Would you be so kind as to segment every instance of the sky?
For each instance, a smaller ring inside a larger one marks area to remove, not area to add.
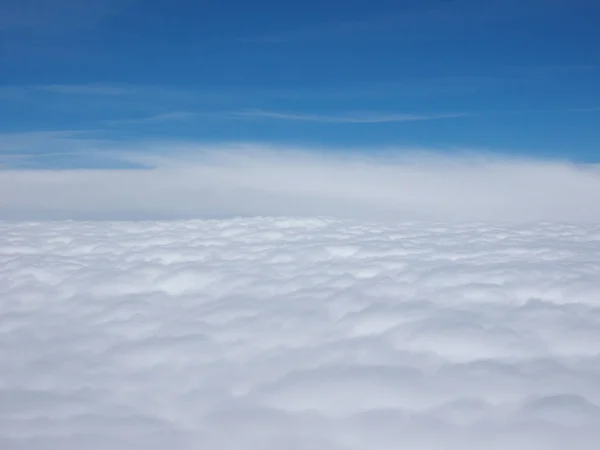
[[[114,150],[164,142],[161,153],[169,154],[169,143],[192,142],[202,146],[238,142],[326,149],[341,154],[351,151],[371,153],[383,148],[398,153],[417,147],[446,154],[463,151],[588,163],[600,161],[600,27],[600,4],[594,0],[460,0],[394,1],[370,0],[282,2],[278,1],[96,0],[1,0],[0,5],[0,165],[4,168],[86,168],[129,167]],[[102,155],[110,148],[111,158]]]

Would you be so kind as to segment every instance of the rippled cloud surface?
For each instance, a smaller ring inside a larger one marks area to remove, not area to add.
[[[394,449],[592,450],[600,443],[600,225],[509,225],[400,223],[395,225],[324,219],[255,219],[147,222],[0,222],[0,447],[7,450],[68,449],[131,449],[390,450]]]

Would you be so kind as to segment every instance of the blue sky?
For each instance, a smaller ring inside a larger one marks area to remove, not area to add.
[[[260,142],[339,148],[411,147],[445,150],[466,149],[592,162],[600,161],[600,5],[596,0],[314,1],[297,2],[224,0],[214,1],[156,0],[1,0],[0,5],[0,152],[11,157],[27,155],[29,165],[95,165],[97,161],[84,152],[99,142],[143,141]],[[49,159],[43,155],[64,152],[63,156]]]

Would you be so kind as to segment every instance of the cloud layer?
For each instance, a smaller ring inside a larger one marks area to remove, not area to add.
[[[597,278],[600,267],[600,227],[547,225],[514,226],[385,224],[317,219],[263,219],[217,221],[0,223],[0,361],[0,447],[7,450],[88,449],[255,449],[416,450],[485,448],[492,450],[595,450],[600,437],[600,289]]]
[[[71,219],[206,218],[265,215],[272,216],[323,216],[383,220],[498,221],[505,222],[522,221],[600,222],[600,172],[595,165],[577,165],[561,161],[523,160],[506,156],[443,156],[433,153],[394,151],[374,153],[364,149],[351,154],[333,149],[320,151],[285,147],[250,145],[223,145],[213,146],[169,143],[123,148],[110,144],[89,141],[90,153],[78,152],[79,156],[125,162],[143,167],[135,170],[3,170],[0,179],[0,217],[12,219]],[[99,144],[103,150],[94,152]]]

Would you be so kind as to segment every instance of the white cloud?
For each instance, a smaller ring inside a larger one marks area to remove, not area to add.
[[[556,161],[524,160],[508,157],[445,156],[424,152],[392,149],[385,153],[363,149],[352,154],[333,149],[311,150],[277,146],[243,145],[205,145],[169,143],[120,147],[114,143],[88,141],[80,155],[110,158],[145,165],[145,170],[3,170],[0,179],[0,218],[89,218],[112,219],[148,218],[203,218],[257,215],[327,216],[349,218],[404,220],[422,219],[460,221],[519,221],[600,222],[600,175],[597,167]],[[57,147],[48,147],[48,152],[57,151]]]
[[[66,150],[74,150],[78,149],[85,151],[85,145],[97,145],[100,141],[90,139],[90,132],[78,130],[53,130],[49,131],[35,131],[4,133],[0,134],[0,154],[39,154],[45,151],[54,153]]]
[[[103,121],[103,123],[114,125],[125,124],[136,124],[134,123],[142,124],[146,123],[149,124],[153,123],[177,121],[186,120],[199,115],[199,114],[187,111],[172,111],[170,112],[160,113],[149,116],[134,118],[123,119],[107,120]]]
[[[136,88],[131,86],[124,86],[104,84],[53,84],[51,85],[42,85],[34,86],[35,89],[39,90],[52,92],[57,94],[74,95],[88,95],[111,96],[116,96],[134,93],[136,92]]]
[[[98,151],[106,147],[111,148],[113,144],[100,135],[99,131],[73,130],[60,130],[54,131],[17,132],[0,134],[0,169],[15,169],[23,167],[46,167],[47,163],[55,158],[77,159],[83,157],[88,159],[93,158]],[[0,206],[0,217],[3,216]]]
[[[404,223],[395,225],[313,218],[289,219],[256,219],[154,222],[0,222],[0,342],[0,446],[6,450],[77,449],[257,449],[416,450],[485,448],[495,450],[595,450],[600,437],[600,312],[597,269],[600,265],[600,225],[444,225]]]
[[[315,122],[338,123],[383,123],[396,122],[417,121],[464,117],[468,114],[462,113],[432,114],[399,114],[375,112],[355,112],[332,115],[320,114],[311,114],[258,110],[249,110],[229,114],[233,117],[268,119]]]

